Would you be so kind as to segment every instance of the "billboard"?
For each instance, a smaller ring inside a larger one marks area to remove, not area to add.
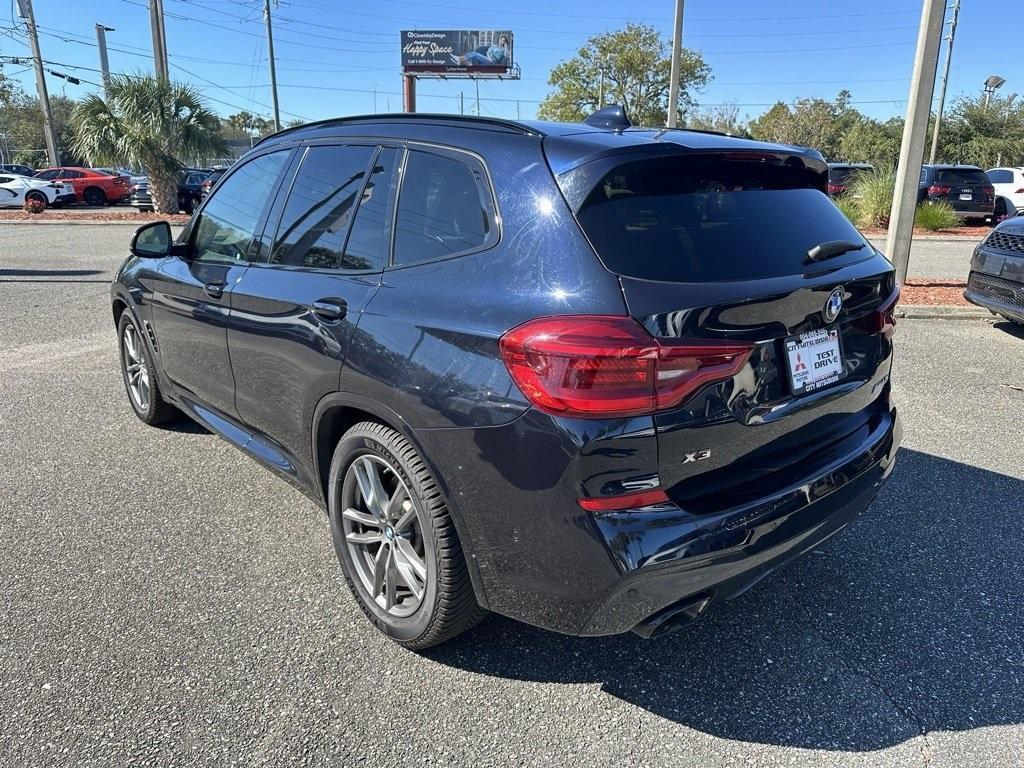
[[[409,73],[468,74],[506,74],[513,66],[513,34],[507,30],[448,30],[436,31],[406,30],[401,32],[401,60],[403,72]]]

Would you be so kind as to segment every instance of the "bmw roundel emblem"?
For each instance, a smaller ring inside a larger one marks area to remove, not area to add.
[[[841,288],[836,288],[829,296],[822,311],[823,317],[826,323],[830,323],[836,320],[843,306],[843,293]]]

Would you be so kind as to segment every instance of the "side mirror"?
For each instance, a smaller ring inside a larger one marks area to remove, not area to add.
[[[133,237],[130,249],[132,254],[139,258],[162,258],[170,255],[172,248],[172,236],[169,224],[165,221],[156,221],[144,225],[137,229]]]

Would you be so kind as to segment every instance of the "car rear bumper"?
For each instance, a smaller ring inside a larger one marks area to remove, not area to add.
[[[610,552],[619,562],[623,576],[581,631],[583,635],[606,635],[632,630],[649,637],[699,615],[712,602],[741,594],[779,566],[814,547],[839,530],[869,505],[892,470],[902,431],[898,416],[892,410],[889,417],[853,452],[799,484],[751,504],[712,515],[692,516],[677,508],[614,513],[597,519]]]
[[[77,198],[76,194],[72,193],[68,193],[64,194],[59,194],[55,199],[55,204],[61,204],[72,203],[76,202]]]
[[[861,437],[804,477],[795,472],[785,485],[730,509],[696,513],[674,503],[616,512],[586,512],[575,501],[591,485],[614,482],[625,466],[635,476],[637,467],[657,467],[657,437],[650,417],[614,423],[556,420],[533,411],[508,424],[485,428],[419,430],[416,436],[442,482],[468,560],[479,602],[494,612],[552,630],[575,635],[607,635],[636,629],[641,634],[668,613],[741,593],[781,563],[809,549],[839,529],[868,505],[890,472],[901,435],[895,411],[888,406],[888,387],[878,394],[878,409]]]

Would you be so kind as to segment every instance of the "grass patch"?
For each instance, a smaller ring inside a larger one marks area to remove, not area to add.
[[[873,170],[858,174],[853,181],[848,191],[848,195],[853,202],[856,218],[851,218],[854,223],[863,228],[875,227],[888,228],[895,186],[895,169],[877,168]]]
[[[930,231],[953,228],[961,226],[962,221],[949,204],[943,201],[932,203],[924,203],[918,206],[915,213],[915,227]]]
[[[845,216],[856,226],[859,214],[857,203],[854,199],[846,195],[842,195],[831,199],[834,203]]]

